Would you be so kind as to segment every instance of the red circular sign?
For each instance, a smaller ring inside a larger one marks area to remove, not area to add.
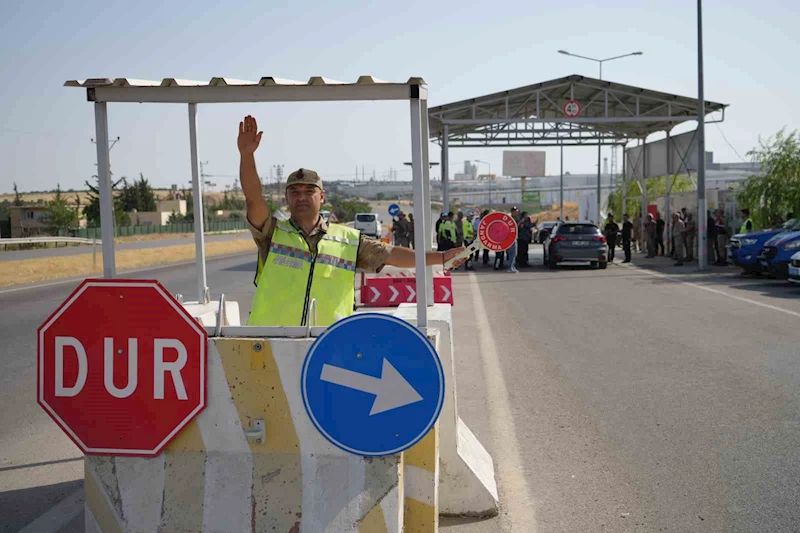
[[[581,104],[576,100],[566,100],[563,105],[563,111],[566,116],[571,118],[576,117],[580,114],[581,110]]]
[[[37,399],[39,404],[85,454],[157,456],[168,443],[206,405],[206,332],[157,281],[108,279],[104,280],[85,280],[59,307],[38,330],[38,358]]]
[[[495,212],[487,215],[481,219],[478,228],[478,238],[481,244],[486,248],[493,251],[504,251],[511,247],[516,240],[518,231],[516,223],[512,217],[505,213]]]

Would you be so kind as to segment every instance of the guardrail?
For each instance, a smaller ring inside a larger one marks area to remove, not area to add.
[[[58,236],[47,236],[43,237],[9,238],[0,238],[0,243],[5,251],[8,245],[33,244],[62,243],[71,244],[84,244],[92,246],[92,259],[93,269],[97,268],[97,246],[102,244],[101,239],[92,239],[76,237]]]
[[[4,238],[0,239],[0,244],[7,245],[57,243],[70,243],[94,245],[103,243],[100,239],[93,239],[74,237],[48,236],[46,237],[11,238]]]

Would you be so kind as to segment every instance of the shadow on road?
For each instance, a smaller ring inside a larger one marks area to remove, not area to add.
[[[0,533],[16,533],[26,525],[32,522],[52,507],[83,486],[83,479],[30,488],[0,492]]]

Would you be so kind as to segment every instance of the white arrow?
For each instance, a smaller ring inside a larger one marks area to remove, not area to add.
[[[399,296],[399,292],[393,285],[389,285],[389,288],[392,293],[392,295],[390,299],[390,302],[394,302],[397,298]]]
[[[401,374],[394,368],[388,360],[383,358],[381,378],[377,378],[342,368],[326,364],[323,365],[320,380],[375,395],[375,399],[370,412],[370,416],[418,402],[423,399]]]
[[[373,295],[374,295],[370,302],[371,303],[375,303],[380,296],[380,292],[374,287],[372,286],[369,288],[373,291]]]
[[[407,288],[409,292],[409,296],[407,300],[407,302],[412,302],[416,295],[416,293],[415,288],[410,285],[406,285]]]
[[[450,301],[451,293],[450,289],[449,289],[444,285],[441,286],[444,294],[444,298],[443,300],[444,302],[448,302]]]

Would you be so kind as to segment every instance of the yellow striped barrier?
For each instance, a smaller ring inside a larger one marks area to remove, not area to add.
[[[86,531],[90,533],[237,533],[250,532],[321,533],[325,532],[384,533],[436,532],[438,528],[438,426],[405,453],[386,457],[358,457],[331,445],[314,427],[306,414],[300,391],[300,379],[303,360],[314,338],[237,338],[219,337],[209,339],[207,408],[178,434],[161,455],[154,458],[91,456],[85,457]],[[249,328],[223,328],[223,332],[244,331]]]

